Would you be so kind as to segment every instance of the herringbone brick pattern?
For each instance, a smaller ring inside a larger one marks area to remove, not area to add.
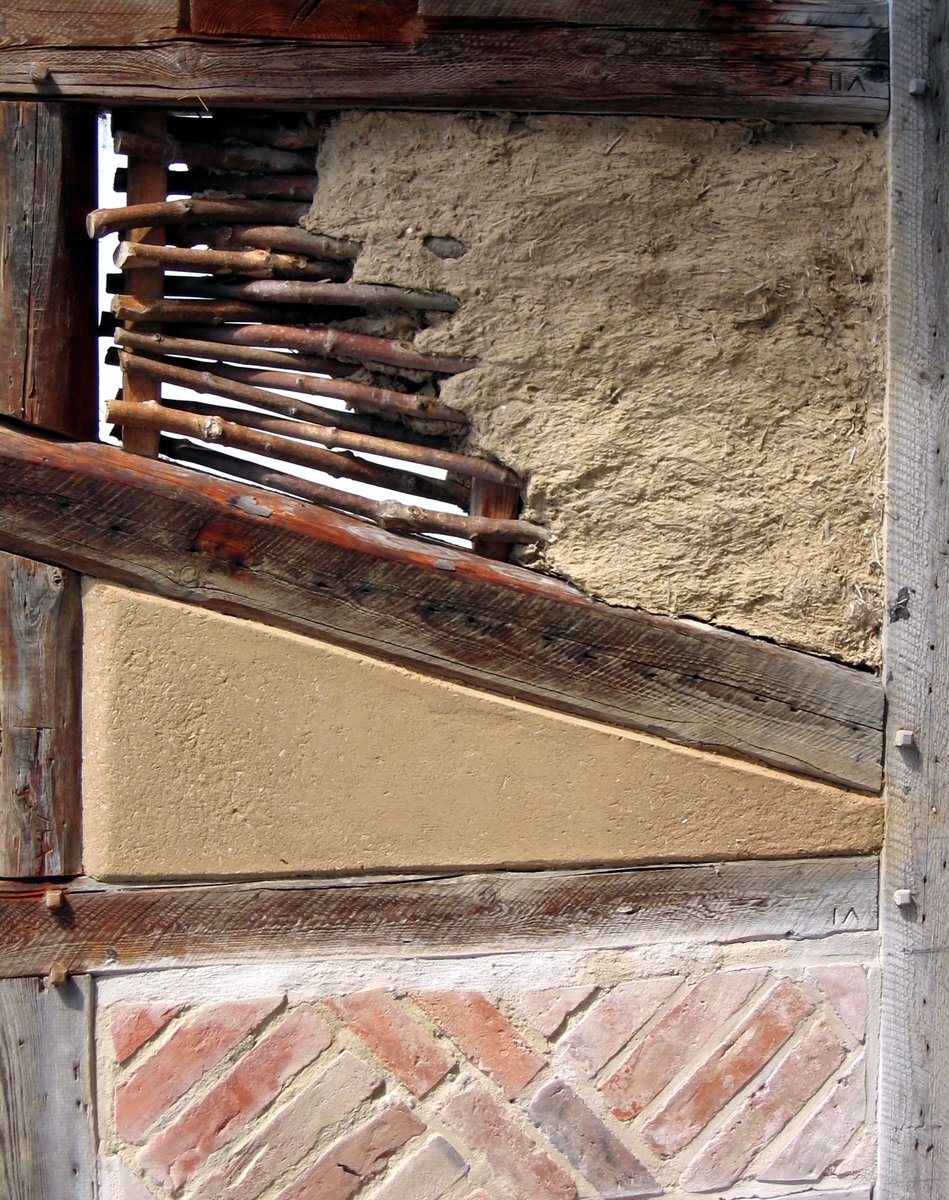
[[[111,1071],[102,1100],[104,1144],[121,1160],[117,1200],[174,1195],[189,1200],[623,1200],[650,1196],[699,1194],[769,1196],[854,1192],[853,1163],[865,1160],[868,1119],[863,1042],[866,1036],[867,976],[863,966],[832,965],[781,974],[764,967],[728,970],[691,980],[676,976],[624,981],[608,987],[568,986],[500,995],[470,990],[371,990],[314,996],[292,1004],[280,995],[185,1005],[116,1003],[101,1016],[111,1041]]]

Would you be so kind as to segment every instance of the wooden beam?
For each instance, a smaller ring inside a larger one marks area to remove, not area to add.
[[[949,62],[949,8],[923,0],[901,0],[893,6],[894,117],[891,126],[891,268],[886,565],[889,616],[884,643],[889,701],[883,931],[883,996],[881,1060],[880,1200],[941,1200],[949,1194],[949,1022],[949,742],[949,558],[946,553],[949,504],[946,461],[949,450],[949,280],[946,249],[949,238]]]
[[[729,28],[666,31],[544,26],[439,31],[412,45],[325,42],[176,39],[156,42],[129,36],[136,24],[131,17],[101,30],[100,44],[12,45],[0,50],[0,95],[69,97],[104,104],[128,103],[299,108],[357,106],[430,109],[485,108],[873,123],[885,118],[888,107],[886,30],[845,26],[778,26],[746,32]],[[40,53],[43,78],[35,77]]]
[[[9,428],[0,437],[0,548],[41,558],[75,570],[234,615],[255,618],[496,692],[695,745],[724,751],[858,789],[876,791],[880,781],[882,689],[874,675],[711,627],[598,604],[554,578],[432,542],[389,534],[357,519],[251,487],[130,455],[106,445],[61,443]]]
[[[16,878],[74,875],[81,871],[80,736],[81,611],[79,577],[70,572],[16,556],[0,554],[0,803],[0,876]]]
[[[7,1200],[93,1200],[96,1195],[96,1142],[94,1124],[92,1031],[93,1015],[93,982],[87,977],[42,989],[36,979],[5,979],[0,982],[0,1164],[0,1194]]]
[[[739,6],[726,3],[711,6],[706,0],[585,0],[581,5],[574,0],[419,0],[420,15],[434,19],[517,23],[548,22],[582,25],[671,30],[726,28],[746,32],[790,25],[838,27],[887,28],[888,12],[885,0],[784,0],[778,5],[772,0],[747,0]]]
[[[691,940],[727,942],[752,938],[808,939],[876,929],[877,860],[870,857],[720,864],[632,870],[504,873],[436,878],[305,880],[122,888],[80,880],[68,886],[60,908],[48,909],[41,890],[0,884],[0,977],[45,973],[54,959],[74,973],[258,962],[311,957],[317,946],[321,955],[390,953],[399,956],[576,949],[578,935],[586,947],[613,948]]]
[[[419,15],[416,0],[322,0],[318,3],[302,4],[297,0],[256,0],[252,6],[241,0],[190,0],[191,30],[196,34],[324,40],[347,42],[405,43],[417,40],[423,32],[423,22]]]
[[[85,216],[95,201],[95,160],[94,115],[87,109],[60,104],[0,102],[0,243],[3,247],[0,283],[0,413],[41,427],[81,438],[94,436],[97,405],[95,351],[96,272],[94,250],[83,236]]]

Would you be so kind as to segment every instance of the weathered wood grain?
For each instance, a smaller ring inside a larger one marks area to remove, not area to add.
[[[0,103],[0,413],[79,438],[94,435],[96,405],[95,328],[95,257],[82,236],[86,212],[94,201],[95,171],[94,119],[90,111],[61,104]]]
[[[724,27],[746,31],[792,25],[843,27],[887,28],[888,20],[887,4],[880,0],[793,0],[777,3],[772,0],[719,1],[712,6],[705,0],[586,0],[581,5],[574,0],[419,0],[419,13],[430,18],[480,21],[551,22],[584,25],[605,25],[643,29],[703,29]]]
[[[0,553],[0,876],[24,878],[76,874],[81,870],[80,732],[81,608],[79,578],[73,573],[24,558]]]
[[[949,504],[946,465],[949,418],[949,272],[947,266],[949,142],[949,8],[923,0],[901,0],[893,8],[895,101],[891,133],[891,276],[886,568],[889,617],[884,640],[889,699],[883,933],[883,1009],[881,1047],[881,1150],[879,1195],[882,1200],[941,1200],[949,1194],[949,886],[949,561],[947,550]],[[900,729],[914,732],[914,745],[895,748],[895,732]],[[914,900],[899,907],[893,900],[896,889],[907,889]]]
[[[92,981],[87,977],[42,990],[38,979],[5,979],[0,982],[0,1192],[5,1200],[94,1200],[96,1193],[92,1037]]]
[[[74,973],[289,959],[319,955],[389,953],[404,956],[481,952],[512,953],[532,949],[623,947],[684,940],[726,942],[756,938],[807,939],[877,927],[877,859],[871,857],[721,864],[630,870],[504,873],[435,878],[263,882],[123,888],[79,880],[67,888],[61,908],[46,909],[40,890],[0,886],[0,977],[44,973],[55,958]]]
[[[385,533],[352,518],[249,487],[128,455],[105,445],[65,444],[10,428],[0,437],[0,547],[226,613],[259,619],[491,690],[694,745],[713,748],[864,790],[879,788],[883,690],[871,674],[710,627],[602,605],[549,577],[451,548]]]
[[[191,30],[197,34],[287,38],[388,43],[412,42],[422,35],[423,23],[419,15],[416,0],[323,0],[319,3],[302,4],[297,0],[256,0],[252,6],[244,0],[191,0]]]
[[[76,0],[52,4],[47,0],[17,0],[0,6],[0,47],[26,46],[37,49],[47,45],[80,45],[93,46],[113,44],[117,37],[127,36],[132,28],[136,38],[143,41],[160,40],[184,32],[179,18],[185,6],[178,0]]]
[[[95,102],[313,108],[351,105],[433,109],[488,107],[538,110],[869,122],[884,120],[888,107],[886,31],[862,28],[784,27],[746,33],[734,30],[639,31],[541,26],[441,32],[411,46],[348,43],[178,39],[165,42],[43,47],[44,80],[35,80],[36,49],[27,47],[0,49],[0,95],[58,95]],[[128,25],[117,24],[115,37],[127,37]]]

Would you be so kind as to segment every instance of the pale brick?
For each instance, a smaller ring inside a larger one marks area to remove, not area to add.
[[[818,986],[840,1019],[858,1041],[865,1041],[868,1000],[868,985],[866,969],[861,965],[841,964],[828,966],[816,966],[808,969],[807,974]]]
[[[374,1200],[440,1200],[451,1187],[468,1173],[469,1168],[464,1159],[452,1145],[440,1136],[436,1135],[396,1171],[374,1194]]]
[[[286,1082],[330,1045],[332,1034],[326,1022],[310,1007],[301,1006],[290,1012],[278,1026],[248,1051],[233,1068],[151,1140],[139,1156],[139,1161],[159,1183],[177,1188],[219,1147],[223,1145],[279,1094]]]
[[[441,1117],[460,1137],[471,1154],[483,1155],[492,1169],[501,1179],[512,1200],[575,1200],[577,1193],[574,1182],[509,1116],[502,1105],[482,1088],[470,1086],[451,1097],[441,1108]]]
[[[376,1056],[418,1097],[423,1097],[456,1065],[445,1049],[405,1011],[390,993],[380,988],[360,993],[331,997],[325,1002],[369,1047]]]
[[[464,1197],[464,1200],[493,1200],[489,1193],[483,1189],[480,1188],[475,1191],[470,1193]]]
[[[737,1094],[787,1040],[802,1020],[813,1011],[813,1005],[796,986],[785,980],[773,987],[759,1003],[683,1082],[657,1113],[644,1124],[641,1131],[647,1145],[663,1159],[684,1148],[731,1098]]]
[[[374,1115],[369,1122],[338,1140],[309,1168],[295,1181],[278,1195],[277,1200],[347,1200],[368,1181],[383,1171],[389,1157],[414,1137],[425,1130],[425,1125],[405,1105],[397,1104],[386,1108]]]
[[[115,1126],[119,1137],[131,1142],[140,1141],[151,1126],[209,1070],[223,1059],[249,1032],[275,1010],[283,997],[269,998],[243,1002],[232,1001],[203,1006],[195,1011],[164,1044],[118,1084],[115,1091]]]
[[[184,1005],[155,1003],[149,1004],[120,1003],[113,1006],[110,1011],[112,1041],[116,1060],[119,1064],[124,1064],[147,1042],[169,1023],[183,1009]]]
[[[200,1200],[254,1200],[281,1175],[300,1161],[312,1148],[326,1131],[354,1113],[382,1084],[382,1078],[348,1051],[339,1055],[319,1078],[312,1082],[232,1154],[221,1169],[207,1178],[200,1187]]]
[[[677,977],[667,977],[617,986],[604,996],[560,1042],[559,1047],[588,1078],[594,1076],[633,1036],[654,1014],[663,1003],[679,987],[681,980]]]
[[[560,1080],[551,1080],[537,1092],[529,1106],[529,1114],[554,1145],[593,1186],[604,1200],[627,1200],[661,1193],[662,1189],[647,1169],[625,1144],[620,1141],[577,1095]]]
[[[837,1177],[844,1178],[867,1173],[875,1166],[877,1159],[876,1130],[871,1124],[858,1139],[854,1146],[848,1151],[837,1166],[834,1173]]]
[[[757,1177],[763,1181],[784,1182],[810,1182],[819,1180],[840,1157],[866,1119],[866,1071],[862,1054],[835,1084],[832,1090],[783,1150]]]
[[[595,990],[593,986],[582,985],[572,987],[543,989],[525,993],[518,999],[518,1006],[533,1026],[547,1038],[553,1037],[561,1027],[567,1018],[579,1008]]]
[[[696,984],[680,1002],[659,1020],[633,1049],[617,1070],[599,1085],[615,1116],[623,1120],[631,1120],[704,1048],[709,1040],[740,1007],[765,977],[766,972],[749,970],[723,973],[707,977]]]
[[[824,1022],[818,1022],[790,1051],[763,1083],[752,1093],[715,1137],[706,1145],[680,1177],[680,1186],[688,1190],[704,1192],[729,1187],[737,1181],[753,1158],[785,1127],[787,1123],[817,1091],[846,1056],[846,1047]]]
[[[413,999],[433,1021],[442,1027],[459,1046],[465,1055],[497,1082],[508,1099],[516,1097],[544,1066],[547,1060],[520,1035],[503,1014],[480,993],[472,991],[427,991],[413,994]]]

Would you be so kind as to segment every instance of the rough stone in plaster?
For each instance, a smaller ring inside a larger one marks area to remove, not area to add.
[[[345,871],[703,860],[870,852],[881,844],[880,801],[493,697],[290,634],[102,584],[87,589],[84,607],[84,867],[94,877],[131,879]]]
[[[307,222],[313,230],[356,238],[363,246],[354,278],[450,291],[462,300],[460,312],[420,332],[418,346],[475,355],[480,366],[443,386],[443,397],[472,415],[476,444],[529,476],[527,515],[550,526],[555,540],[536,564],[613,603],[694,617],[851,661],[876,662],[880,601],[879,547],[884,333],[884,142],[874,133],[852,128],[618,118],[344,113],[330,129],[319,158],[320,186]],[[448,258],[432,239],[456,238],[466,253]]]

